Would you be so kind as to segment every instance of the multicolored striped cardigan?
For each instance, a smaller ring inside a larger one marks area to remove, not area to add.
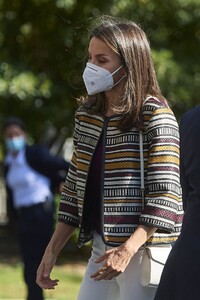
[[[142,210],[142,199],[140,185],[140,165],[139,142],[139,133],[136,127],[127,132],[123,133],[116,127],[121,116],[114,116],[107,118],[89,113],[86,108],[80,107],[76,112],[74,136],[74,151],[71,163],[61,197],[58,216],[58,220],[80,228],[78,243],[79,247],[92,238],[92,233],[87,233],[82,225],[82,219],[84,206],[86,185],[91,160],[101,134],[103,130],[103,179],[101,183],[102,197],[102,234],[105,244],[112,246],[120,245],[132,234],[139,224],[158,227],[157,231],[147,242],[155,244],[170,243],[176,240],[180,232],[183,214],[182,207],[181,190],[179,180],[179,134],[177,122],[170,108],[164,103],[155,98],[148,97],[143,106],[144,131],[143,138],[145,169],[145,206]]]

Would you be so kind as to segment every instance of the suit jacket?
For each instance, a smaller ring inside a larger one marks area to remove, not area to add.
[[[184,211],[188,205],[200,205],[200,105],[185,113],[182,117],[180,123],[180,138],[181,144],[180,163],[181,163],[180,167],[181,183],[182,187],[183,197]]]

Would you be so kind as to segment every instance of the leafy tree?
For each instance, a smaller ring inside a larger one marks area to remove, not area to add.
[[[164,95],[170,102],[178,118],[189,108],[199,103],[200,81],[199,47],[200,31],[200,4],[198,0],[118,0],[104,1],[90,0],[84,1],[76,0],[0,0],[0,24],[1,28],[0,37],[0,123],[7,115],[17,115],[23,118],[33,139],[37,141],[44,137],[47,128],[55,128],[64,138],[72,133],[73,125],[73,118],[76,107],[76,98],[85,92],[81,76],[86,54],[88,29],[92,20],[97,16],[103,14],[129,18],[140,23],[149,37],[160,85]]]
[[[127,1],[126,4],[122,1],[116,1],[117,5],[117,14],[121,14],[129,18],[138,20],[142,25],[150,40],[153,51],[153,56],[157,69],[158,79],[165,97],[170,101],[178,118],[187,110],[191,107],[200,103],[199,99],[200,87],[200,69],[199,58],[200,24],[200,2],[197,0],[170,0],[166,1],[158,0],[153,1],[149,0],[145,0]],[[123,2],[123,10],[121,7]]]

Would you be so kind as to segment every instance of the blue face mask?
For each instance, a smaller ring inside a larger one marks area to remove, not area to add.
[[[8,151],[13,152],[17,152],[23,149],[25,145],[25,140],[24,136],[17,136],[19,137],[8,138],[5,140],[6,146]]]

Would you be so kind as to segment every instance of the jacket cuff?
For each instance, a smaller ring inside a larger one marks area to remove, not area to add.
[[[164,233],[169,233],[173,232],[175,223],[173,222],[175,221],[167,220],[162,220],[162,218],[150,215],[143,213],[142,213],[139,219],[139,225],[144,225],[152,227],[156,227],[157,228]]]
[[[77,227],[78,229],[79,225],[79,220],[72,217],[68,215],[62,214],[59,213],[58,216],[58,222],[62,222],[66,224],[70,225],[74,227]]]

